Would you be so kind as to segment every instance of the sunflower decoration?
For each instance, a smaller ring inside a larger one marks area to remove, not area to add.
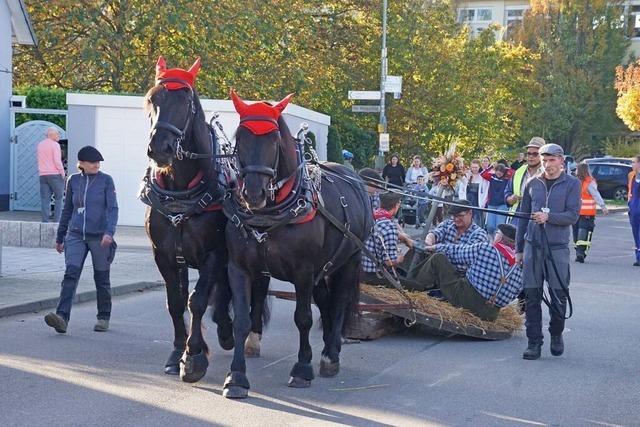
[[[453,190],[459,179],[463,175],[464,160],[456,150],[456,142],[453,142],[445,154],[434,159],[432,166],[432,172],[431,177],[433,182],[447,190]]]

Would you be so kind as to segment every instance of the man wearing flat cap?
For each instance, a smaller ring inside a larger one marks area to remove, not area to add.
[[[551,337],[550,351],[553,356],[560,356],[565,351],[562,335],[564,328],[570,276],[570,258],[569,247],[571,226],[578,220],[581,203],[581,185],[578,179],[564,172],[563,148],[556,144],[545,144],[538,150],[542,157],[543,173],[533,179],[526,185],[518,211],[532,217],[519,219],[517,225],[516,246],[518,261],[523,261],[523,277],[525,297],[526,331],[529,345],[523,354],[523,359],[534,360],[541,356],[541,348],[543,343],[541,302],[543,298],[543,283],[547,280],[550,296],[550,319],[549,330]]]
[[[455,306],[468,309],[483,320],[494,321],[498,316],[500,309],[513,301],[522,290],[522,267],[516,260],[515,246],[516,228],[510,224],[500,224],[495,234],[493,244],[488,243],[462,244],[440,243],[427,247],[428,250],[435,250],[435,254],[429,258],[423,269],[425,280],[421,283],[428,289],[439,289],[446,300]],[[462,274],[456,270],[454,263],[468,265],[466,273]]]

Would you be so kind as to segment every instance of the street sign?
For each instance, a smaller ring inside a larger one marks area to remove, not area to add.
[[[390,151],[389,150],[389,144],[390,138],[388,133],[380,133],[379,136],[379,151],[386,152]]]
[[[379,113],[380,111],[380,106],[378,105],[353,105],[352,108],[352,112],[357,113]]]
[[[385,92],[388,93],[401,93],[402,91],[402,76],[392,76],[388,75],[387,77],[386,75],[385,88]]]
[[[378,100],[381,98],[380,91],[349,91],[348,94],[348,99],[355,100]]]

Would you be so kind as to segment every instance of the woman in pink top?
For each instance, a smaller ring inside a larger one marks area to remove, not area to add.
[[[55,196],[54,222],[59,222],[62,210],[62,201],[65,182],[65,173],[61,157],[61,149],[59,144],[60,134],[55,128],[48,128],[46,134],[47,138],[40,142],[37,147],[37,157],[39,173],[41,202],[42,222],[48,222],[50,213],[51,195]]]

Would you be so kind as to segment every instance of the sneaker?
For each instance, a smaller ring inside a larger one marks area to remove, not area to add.
[[[108,330],[109,328],[109,320],[107,319],[98,319],[94,327],[94,331],[100,332],[104,332]]]
[[[563,354],[564,350],[564,345],[562,335],[554,336],[552,334],[551,338],[550,347],[550,351],[553,356],[559,356]]]
[[[577,256],[575,260],[576,262],[580,263],[584,263],[584,257],[580,256]]]
[[[524,351],[523,355],[523,359],[528,360],[535,360],[540,358],[541,356],[541,350],[542,344],[540,343],[529,343],[527,349]]]
[[[634,266],[640,266],[640,261],[636,261],[633,265]]]
[[[51,312],[44,316],[44,319],[46,324],[51,327],[55,329],[56,332],[61,333],[66,333],[67,327],[67,321],[61,316],[55,313]]]

